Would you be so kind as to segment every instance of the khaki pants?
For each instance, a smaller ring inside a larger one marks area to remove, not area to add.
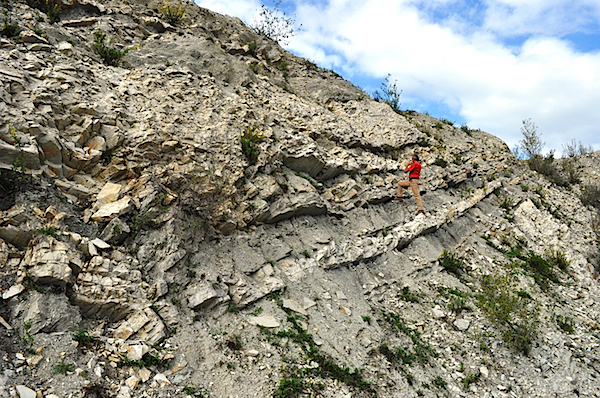
[[[400,181],[399,180],[397,194],[398,192],[398,197],[402,197],[403,187],[406,188],[411,187],[413,193],[415,197],[417,202],[417,206],[419,210],[423,210],[422,202],[419,190],[419,180],[414,178],[407,181],[406,180]]]

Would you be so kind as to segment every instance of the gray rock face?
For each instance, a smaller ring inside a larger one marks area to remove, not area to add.
[[[118,398],[177,396],[194,388],[214,397],[271,396],[289,374],[306,375],[302,382],[325,384],[324,396],[410,397],[431,394],[471,397],[538,397],[597,394],[597,336],[600,290],[597,281],[597,208],[580,204],[586,184],[596,184],[600,175],[600,153],[555,161],[565,176],[572,165],[582,180],[568,188],[558,186],[516,160],[501,140],[478,130],[470,130],[411,111],[397,113],[336,75],[290,53],[235,19],[186,3],[184,17],[176,25],[166,22],[160,3],[76,0],[62,3],[60,23],[48,24],[45,5],[34,0],[6,8],[7,17],[27,26],[20,40],[0,38],[0,169],[9,170],[23,159],[27,173],[24,184],[2,185],[0,221],[0,396],[12,396],[33,386],[48,398],[72,395],[96,383],[107,383]],[[423,168],[420,183],[426,213],[417,215],[412,194],[393,202],[406,162],[415,151],[421,156]],[[516,303],[510,326],[489,317],[482,293],[490,275],[508,283],[493,290],[510,295],[501,303]],[[116,65],[105,65],[93,48],[95,30],[105,31],[115,49],[130,50]],[[318,369],[335,365],[342,369],[356,369],[374,390],[363,389]],[[532,253],[560,264],[541,276],[526,262]],[[79,377],[64,377],[53,372],[58,363],[74,365]],[[526,348],[514,343],[514,330],[533,332]],[[74,344],[73,328],[80,327],[96,339]],[[455,254],[455,269],[439,258],[445,250]],[[123,366],[129,359],[147,367]],[[26,29],[43,29],[43,37]],[[527,321],[525,330],[515,325]]]

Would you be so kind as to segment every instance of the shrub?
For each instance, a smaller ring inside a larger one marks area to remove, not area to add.
[[[251,126],[242,134],[240,138],[241,140],[242,150],[248,161],[252,164],[256,163],[258,159],[259,149],[258,144],[264,141],[265,137],[261,135],[256,127]]]
[[[574,138],[570,143],[564,144],[562,145],[563,151],[562,157],[571,158],[578,156],[583,156],[594,152],[592,145],[586,147],[580,140],[578,144]]]
[[[539,154],[536,154],[529,159],[528,162],[530,168],[535,171],[546,176],[549,180],[557,185],[562,186],[568,185],[567,181],[563,177],[554,162],[554,152],[550,151],[545,157]]]
[[[45,4],[46,6],[46,11],[45,11],[48,17],[50,23],[52,24],[56,23],[60,21],[60,13],[61,9],[60,5],[56,4],[55,5],[55,0],[46,0]]]
[[[19,36],[22,30],[18,24],[17,22],[12,22],[5,18],[4,23],[4,24],[0,33],[3,36],[10,38],[14,38]]]
[[[481,280],[481,293],[476,295],[476,303],[479,308],[500,331],[505,342],[511,347],[527,355],[530,351],[532,343],[537,336],[537,331],[539,322],[536,316],[537,310],[535,302],[514,290],[515,280],[509,275],[497,275],[484,275]]]
[[[580,198],[581,202],[586,206],[590,206],[594,207],[600,211],[600,185],[584,185]]]
[[[513,208],[514,206],[514,201],[513,197],[506,195],[500,199],[499,206],[504,209],[507,210],[509,210]]]
[[[433,164],[439,166],[443,168],[446,168],[448,164],[449,163],[445,160],[441,158],[437,158]]]
[[[397,85],[397,79],[392,83],[390,82],[391,74],[388,74],[384,81],[381,85],[381,91],[377,90],[374,92],[373,97],[376,101],[380,102],[384,102],[388,104],[395,112],[400,113],[400,97],[402,93],[402,90],[398,90]]]
[[[457,254],[453,252],[448,250],[444,250],[440,257],[438,259],[440,265],[445,271],[453,274],[457,277],[460,277],[462,274],[464,269],[463,266],[463,260]]]
[[[98,29],[94,33],[94,48],[96,52],[100,55],[103,61],[107,65],[112,66],[116,66],[121,59],[129,52],[129,49],[121,50],[114,47],[109,47],[105,44],[106,34],[102,30]],[[113,42],[111,38],[110,44]]]
[[[295,35],[295,15],[292,19],[279,9],[282,0],[278,0],[275,4],[273,8],[271,9],[264,5],[261,6],[261,10],[258,17],[250,26],[251,29],[258,34],[269,38],[283,44],[288,44],[290,39]]]
[[[164,4],[159,6],[158,11],[170,25],[176,25],[181,22],[185,14],[186,8],[184,5],[175,6],[170,4],[169,0],[165,0]]]

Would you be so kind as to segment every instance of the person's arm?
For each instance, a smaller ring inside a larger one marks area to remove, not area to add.
[[[410,162],[412,163],[407,164],[406,169],[405,167],[405,172],[407,172],[407,173],[411,171],[414,167],[414,163]]]

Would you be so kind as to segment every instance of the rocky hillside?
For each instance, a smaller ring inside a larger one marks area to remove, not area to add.
[[[596,271],[598,260],[598,195],[600,152],[554,163],[553,179],[533,171],[493,135],[410,111],[396,112],[387,104],[375,100],[334,73],[284,51],[277,43],[250,30],[241,21],[186,3],[182,18],[167,18],[179,3],[140,0],[51,2],[2,0],[3,21],[0,54],[0,397],[360,397],[546,397],[597,396],[600,385],[600,294]],[[411,193],[401,202],[392,200],[405,163],[416,152],[424,164],[421,182],[426,213],[419,216]]]

